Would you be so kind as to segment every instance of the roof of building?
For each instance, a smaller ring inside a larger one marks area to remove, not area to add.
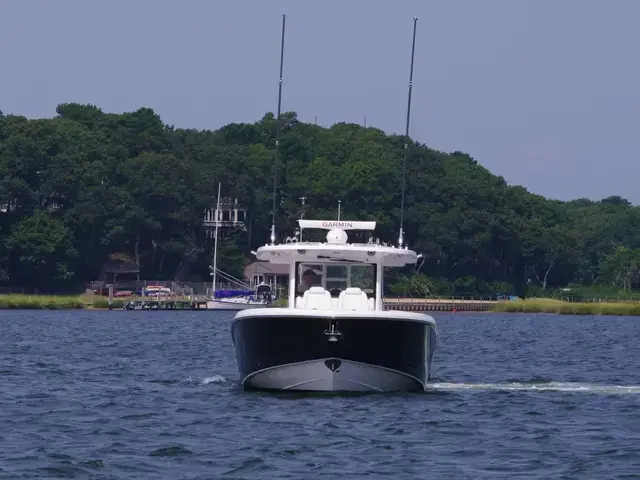
[[[140,269],[137,265],[133,263],[115,260],[109,260],[104,263],[102,268],[104,273],[117,274],[135,274],[139,273]]]

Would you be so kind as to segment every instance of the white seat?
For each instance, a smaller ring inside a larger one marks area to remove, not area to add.
[[[354,287],[349,287],[340,293],[338,308],[342,310],[355,311],[370,311],[369,300],[365,292],[363,292],[360,288]]]
[[[331,310],[331,296],[329,292],[322,287],[312,287],[304,292],[301,308],[315,310]]]

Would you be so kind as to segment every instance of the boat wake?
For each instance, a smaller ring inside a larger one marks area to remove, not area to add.
[[[437,392],[466,390],[477,391],[548,391],[578,393],[603,394],[640,394],[640,385],[627,386],[621,385],[606,385],[589,383],[575,382],[541,381],[515,381],[511,382],[487,383],[468,383],[436,382],[430,383],[427,390]]]
[[[206,377],[200,382],[204,385],[207,385],[213,383],[226,383],[226,378],[220,375],[212,375],[214,376]]]
[[[181,380],[175,379],[156,379],[150,380],[150,383],[154,384],[170,386],[175,385],[198,385],[219,384],[226,383],[227,379],[220,375],[214,374],[214,375],[205,377],[201,379],[196,378],[192,376],[189,376]]]
[[[601,384],[582,382],[564,382],[541,378],[536,378],[529,380],[510,380],[502,382],[484,383],[449,382],[437,380],[429,383],[427,389],[427,393],[466,391],[501,391],[528,392],[545,391],[575,393],[600,394],[640,394],[640,385],[623,385]],[[203,385],[228,383],[228,379],[221,375],[214,375],[203,378],[199,383]],[[191,376],[188,380],[195,381]]]

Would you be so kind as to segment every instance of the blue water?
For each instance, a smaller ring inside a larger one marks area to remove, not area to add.
[[[231,478],[352,479],[421,479],[572,478],[579,479],[640,478],[640,318],[578,317],[545,315],[437,314],[441,340],[436,352],[433,390],[424,394],[394,394],[336,397],[242,392],[238,387],[234,352],[228,331],[232,313],[147,311],[79,312],[0,311],[0,478],[187,479]]]

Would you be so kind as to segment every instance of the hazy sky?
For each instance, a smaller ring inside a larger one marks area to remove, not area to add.
[[[536,193],[561,199],[587,197],[595,199],[617,194],[640,204],[640,177],[638,117],[640,110],[640,61],[637,51],[640,41],[640,0],[325,0],[321,1],[163,0],[0,0],[0,110],[32,117],[54,116],[56,104],[67,102],[94,103],[107,112],[132,111],[143,105],[156,109],[165,122],[176,126],[214,129],[231,122],[251,122],[276,109],[281,15],[287,13],[283,99],[283,111],[296,110],[300,119],[328,126],[338,121],[366,122],[389,132],[403,133],[405,114],[413,16],[418,16],[411,137],[441,151],[466,151],[493,172]]]

